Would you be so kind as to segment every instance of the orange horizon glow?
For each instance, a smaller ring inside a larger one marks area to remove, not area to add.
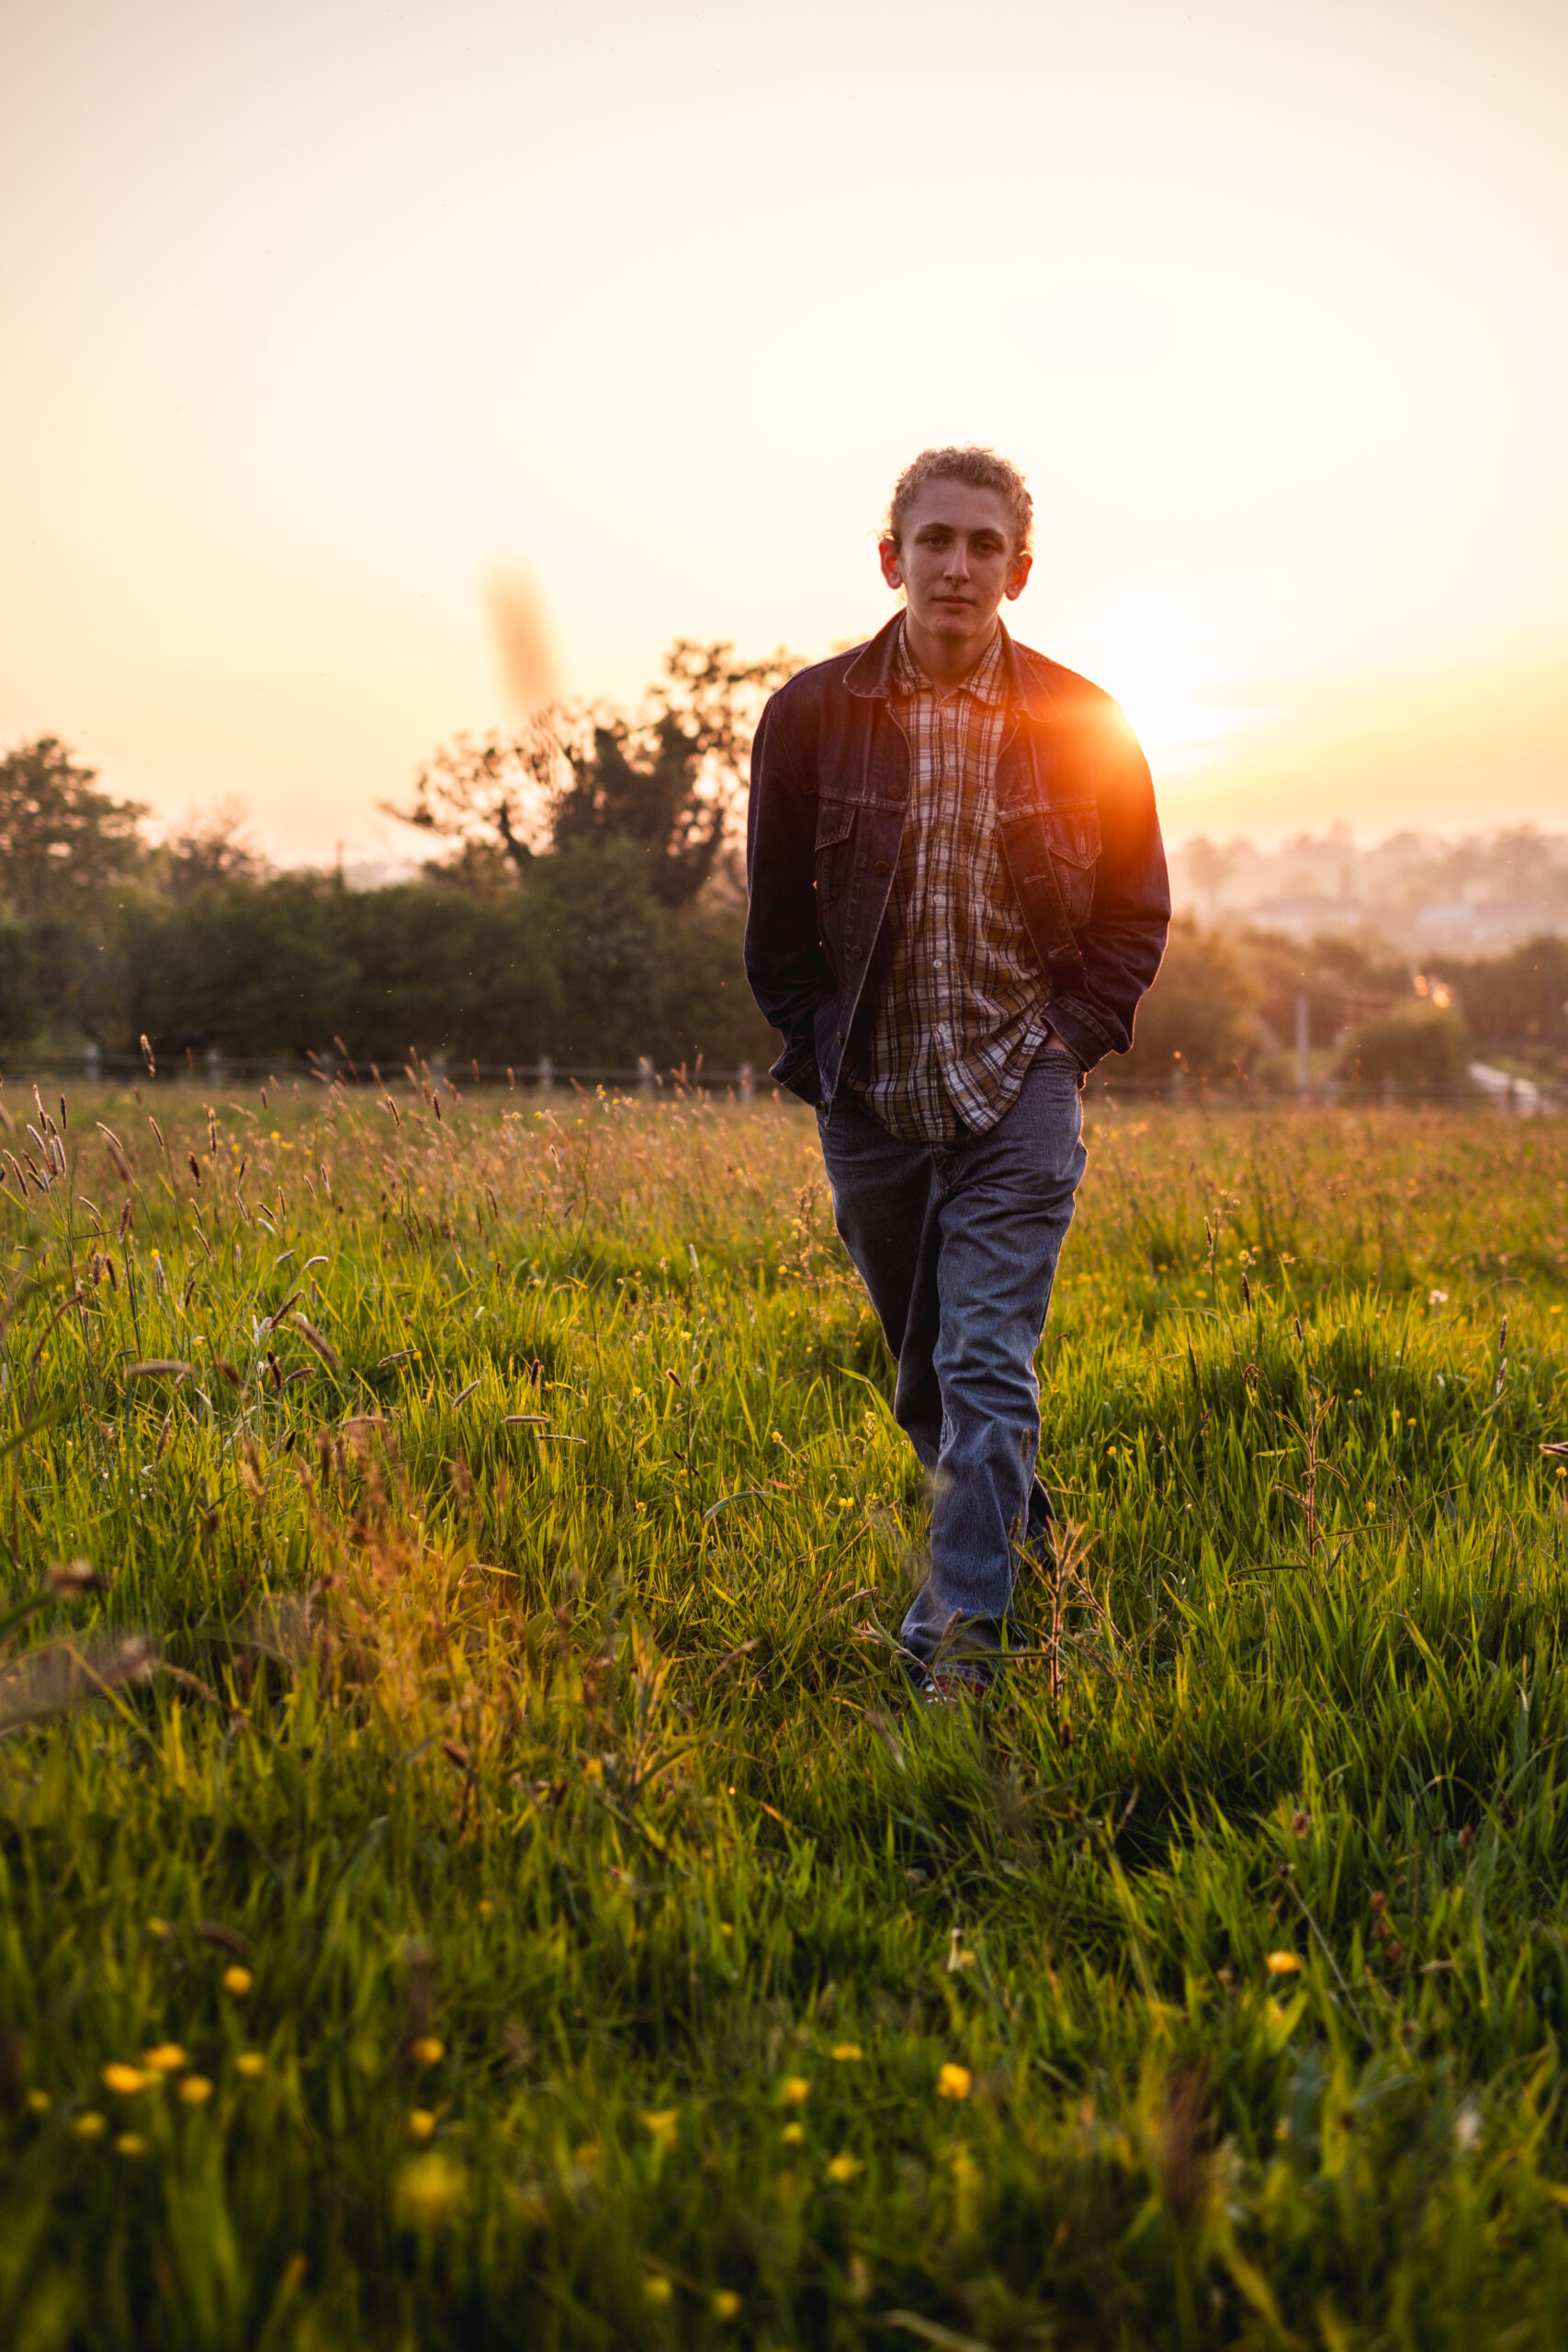
[[[165,821],[236,795],[279,860],[410,856],[414,839],[375,812],[441,740],[509,724],[518,685],[498,657],[491,614],[529,578],[538,673],[570,695],[634,700],[677,634],[817,655],[873,630],[894,606],[877,577],[874,532],[895,474],[920,446],[976,438],[1021,465],[1038,502],[1036,571],[1009,626],[1114,693],[1149,751],[1169,837],[1568,824],[1568,323],[1559,292],[1568,172],[1557,116],[1568,62],[1568,18],[1541,4],[1243,6],[1111,0],[1093,12],[1008,0],[728,9],[586,0],[570,11],[462,0],[386,14],[363,0],[284,0],[265,13],[66,0],[0,31],[9,107],[0,247],[13,363],[0,379],[0,747],[49,731]]]

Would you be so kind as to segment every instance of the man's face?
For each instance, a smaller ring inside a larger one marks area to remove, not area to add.
[[[908,610],[919,628],[956,653],[970,639],[980,650],[988,642],[1001,601],[1018,597],[1028,579],[1032,559],[1014,553],[1009,506],[1000,492],[953,480],[935,479],[922,485],[904,522],[899,544],[886,539],[879,546],[883,573],[889,586],[905,588]]]

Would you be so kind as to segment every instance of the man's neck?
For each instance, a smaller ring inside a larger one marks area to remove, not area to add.
[[[989,653],[1000,627],[999,616],[994,616],[990,627],[978,639],[944,638],[924,629],[906,608],[904,618],[908,647],[932,685],[946,692],[960,686]]]

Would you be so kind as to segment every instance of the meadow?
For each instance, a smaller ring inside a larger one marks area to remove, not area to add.
[[[1561,1125],[1447,1112],[1090,1112],[1090,1165],[1040,1361],[1055,1550],[1021,1566],[1017,1663],[985,1709],[917,1707],[892,1644],[921,1551],[922,1488],[889,1414],[890,1364],[830,1227],[811,1119],[788,1105],[461,1093],[418,1069],[395,1080],[214,1101],[188,1083],[39,1098],[5,1087],[0,1656],[0,2341],[10,2346],[349,2352],[356,2346],[1550,2346],[1568,2339],[1568,2130],[1561,2049],[1568,2007],[1568,1137]]]

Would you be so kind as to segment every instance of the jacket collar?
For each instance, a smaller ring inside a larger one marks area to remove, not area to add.
[[[1004,625],[998,621],[1003,647],[1003,680],[1007,703],[1015,710],[1034,719],[1046,718],[1055,697],[1045,674],[1045,664],[1028,649],[1017,644]],[[894,687],[899,629],[903,616],[900,611],[860,650],[842,679],[849,692],[863,697],[890,699]]]

